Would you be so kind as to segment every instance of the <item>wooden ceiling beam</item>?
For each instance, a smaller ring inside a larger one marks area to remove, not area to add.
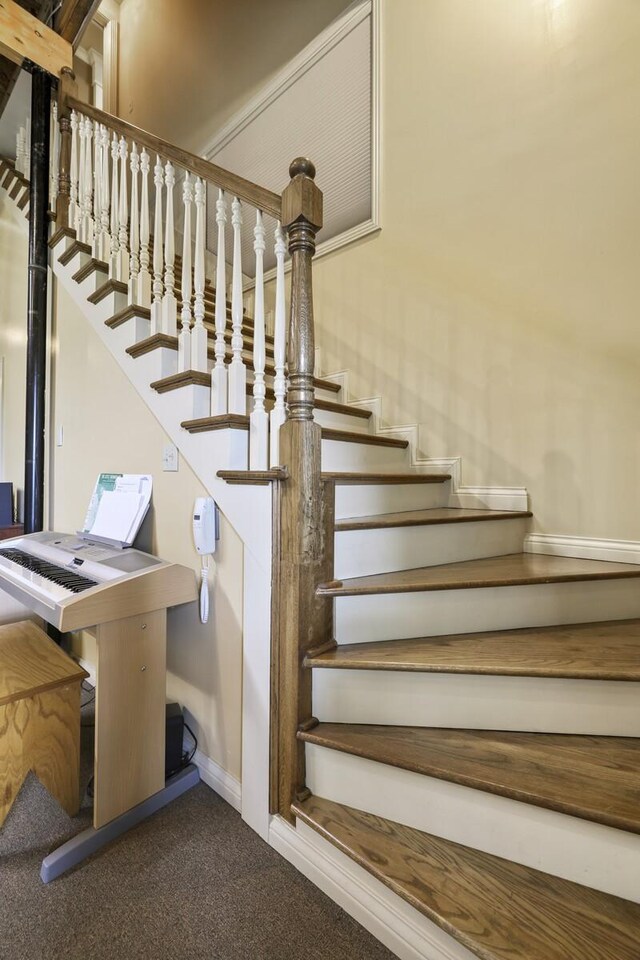
[[[65,67],[72,69],[73,63],[73,54],[71,44],[39,20],[13,0],[0,0],[0,53],[20,67],[26,59],[41,67],[49,73],[57,77]]]
[[[62,0],[61,6],[54,18],[54,27],[57,33],[72,44],[75,48],[88,24],[94,16],[101,0]]]

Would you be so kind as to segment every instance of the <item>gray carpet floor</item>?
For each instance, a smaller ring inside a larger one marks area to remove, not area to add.
[[[250,830],[233,809],[202,783],[81,865],[48,885],[41,884],[39,870],[43,857],[70,836],[90,825],[91,805],[86,797],[78,817],[68,818],[33,775],[29,775],[0,833],[0,960],[303,960],[393,960],[393,955]],[[83,783],[87,783],[91,772],[93,728],[83,727]],[[83,723],[91,723],[90,708],[83,710]]]

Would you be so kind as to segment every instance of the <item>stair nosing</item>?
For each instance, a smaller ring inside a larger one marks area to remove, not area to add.
[[[386,437],[375,434],[359,433],[351,431],[346,431],[335,428],[322,427],[322,439],[325,440],[343,442],[350,442],[388,447],[400,449],[406,449],[409,445],[408,441],[396,438]]]
[[[373,472],[367,473],[343,472],[325,472],[321,474],[323,481],[331,481],[339,485],[392,485],[429,484],[444,483],[452,478],[450,474],[408,473],[377,473]]]
[[[513,586],[529,586],[545,584],[640,578],[640,565],[590,560],[577,561],[572,558],[550,557],[545,558],[594,565],[590,571],[586,567],[581,573],[552,573],[514,577],[505,575],[475,580],[471,579],[448,581],[428,580],[429,576],[440,570],[451,570],[464,564],[475,565],[478,569],[488,560],[543,556],[534,554],[507,554],[500,556],[469,561],[458,561],[447,564],[352,578],[321,583],[316,589],[316,595],[337,597],[432,592],[451,590],[459,590],[501,588]],[[416,582],[396,580],[404,573],[424,573],[424,579]],[[595,565],[601,568],[596,572]],[[609,570],[601,569],[608,566]]]
[[[587,667],[568,662],[558,663],[559,654],[564,653],[563,642],[566,638],[576,646],[585,641],[580,634],[592,635],[599,648],[614,641],[596,635],[610,629],[620,634],[630,627],[636,628],[640,640],[640,618],[631,619],[533,627],[460,634],[347,644],[334,644],[332,649],[305,658],[304,667],[311,669],[337,669],[448,674],[478,676],[526,677],[624,682],[640,682],[640,661],[633,667],[627,665],[612,670],[610,654],[606,664]],[[535,637],[544,634],[548,635],[558,653],[553,663],[527,663],[525,653],[519,654],[519,644],[528,641],[527,649],[535,648]],[[393,656],[394,648],[444,648],[446,656],[431,661],[412,659],[409,653]],[[491,663],[481,663],[482,648],[490,645],[495,640],[504,641],[511,655],[515,652],[519,659],[517,664],[508,662],[508,654],[496,653]],[[467,654],[456,661],[456,645],[478,646],[478,653],[474,659]],[[389,659],[383,659],[386,653],[391,655]]]
[[[413,510],[405,511],[406,516],[402,516],[402,511],[365,517],[343,518],[335,521],[335,532],[343,532],[382,529],[406,528],[420,526],[435,526],[453,524],[520,519],[530,519],[533,515],[531,511],[478,510],[462,508],[426,508],[422,510]],[[435,515],[443,509],[458,511],[458,516],[452,512],[450,516],[439,517]]]

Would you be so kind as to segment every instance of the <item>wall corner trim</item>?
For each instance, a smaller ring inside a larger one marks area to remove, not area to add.
[[[196,750],[193,761],[199,769],[201,780],[237,811],[241,812],[242,789],[240,781],[214,761],[199,750]]]

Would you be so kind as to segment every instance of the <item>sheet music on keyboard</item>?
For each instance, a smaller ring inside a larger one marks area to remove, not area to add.
[[[152,489],[152,476],[145,475],[101,473],[98,478],[89,505],[82,532],[83,535],[116,543],[123,547],[129,546],[133,543],[143,521],[149,506]]]

